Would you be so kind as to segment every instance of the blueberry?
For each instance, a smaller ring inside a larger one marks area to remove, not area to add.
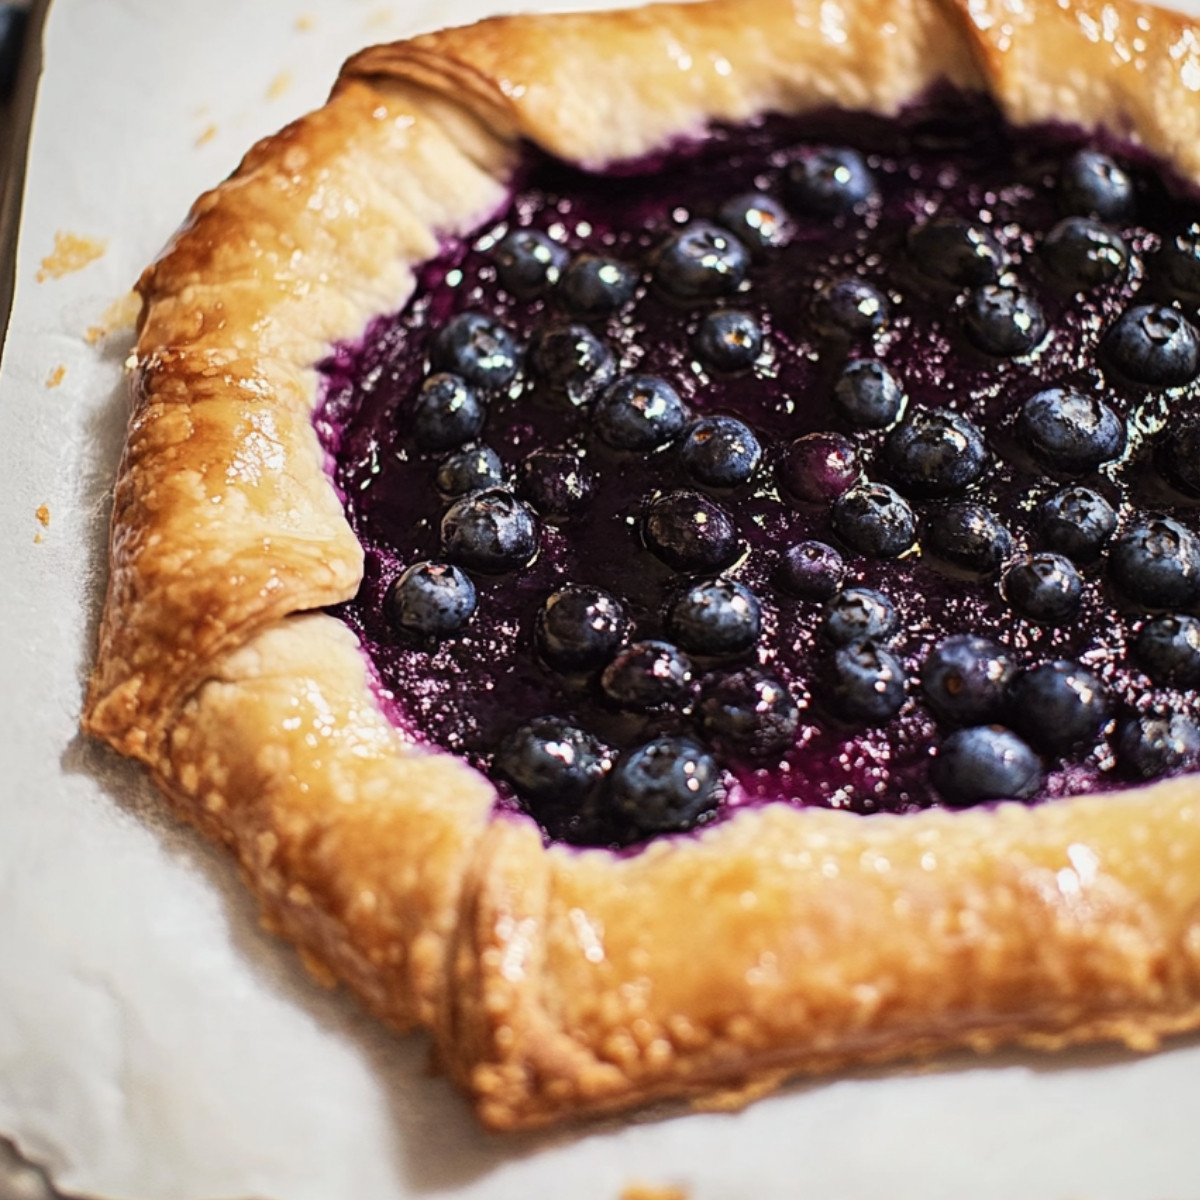
[[[496,452],[485,444],[465,447],[450,454],[439,465],[436,478],[438,490],[448,496],[455,497],[500,484],[503,478],[503,466]]]
[[[741,242],[726,229],[704,221],[695,221],[668,237],[655,254],[653,262],[653,274],[656,285],[669,297],[684,302],[710,299],[731,294],[737,291],[745,279],[749,265],[749,254]]]
[[[692,583],[671,599],[665,614],[665,629],[679,646],[692,654],[715,657],[737,654],[749,649],[758,639],[762,630],[761,603],[751,590],[742,583],[725,578],[715,578]]]
[[[883,558],[897,558],[913,546],[917,531],[916,518],[907,501],[886,484],[868,483],[856,487],[839,498],[832,507],[832,524],[835,532],[851,550],[870,557]]]
[[[868,639],[878,642],[884,641],[895,630],[898,618],[894,605],[885,595],[873,589],[862,587],[847,589],[834,595],[826,605],[822,622],[822,633],[834,646],[845,646],[851,643]]]
[[[1129,309],[1121,315],[1107,333],[1100,348],[1104,361],[1128,382],[1153,388],[1179,387],[1192,382],[1200,371],[1200,339],[1195,328],[1176,309],[1159,305],[1140,305]]]
[[[922,498],[942,496],[961,490],[978,479],[986,469],[988,456],[983,434],[969,419],[953,411],[940,409],[912,411],[905,420],[888,434],[883,447],[883,460],[893,478],[906,494]]]
[[[1200,302],[1200,223],[1193,222],[1181,233],[1171,238],[1165,238],[1156,263],[1159,274],[1172,294],[1185,300],[1194,305]]]
[[[746,483],[756,471],[762,455],[761,446],[754,432],[740,420],[729,416],[714,416],[700,419],[688,427],[680,444],[680,455],[684,468],[695,481],[706,486],[727,488]]]
[[[431,362],[436,369],[458,375],[474,386],[487,389],[504,388],[515,378],[519,365],[519,349],[513,334],[493,317],[479,312],[468,311],[453,316],[434,336],[431,351]]]
[[[708,817],[719,802],[719,771],[712,757],[692,741],[675,736],[662,736],[625,754],[614,769],[611,780],[610,793],[614,808],[638,833],[647,835],[689,831]]]
[[[646,505],[643,524],[645,544],[662,561],[677,571],[699,572],[719,570],[733,562],[741,549],[734,520],[725,509],[707,497],[693,491],[679,490],[655,498]]]
[[[637,269],[619,260],[604,256],[582,254],[572,260],[564,272],[557,292],[570,312],[585,318],[605,317],[621,309],[634,298],[640,277]]]
[[[1019,674],[1012,686],[1012,710],[1015,727],[1032,744],[1044,753],[1062,756],[1074,749],[1089,748],[1094,744],[1107,717],[1109,704],[1107,693],[1097,677],[1077,664],[1060,660],[1039,665]]]
[[[1046,319],[1040,303],[1028,292],[1016,286],[1005,284],[988,284],[969,292],[962,311],[963,327],[968,340],[980,351],[996,357],[1016,357],[1029,353],[1041,342],[1046,332]]]
[[[705,736],[717,747],[754,758],[780,754],[793,746],[800,715],[799,705],[780,680],[754,667],[720,677],[705,688],[699,706],[700,720]]]
[[[1037,392],[1023,404],[1017,422],[1017,433],[1034,456],[1051,468],[1067,472],[1086,472],[1119,456],[1126,445],[1126,429],[1123,419],[1097,395],[1065,386]]]
[[[596,403],[593,418],[597,433],[604,442],[617,449],[645,451],[655,449],[672,441],[683,431],[688,419],[686,407],[675,389],[662,378],[646,375],[634,375],[621,378],[604,391]]]
[[[899,712],[905,701],[905,679],[903,665],[896,656],[873,641],[868,640],[852,643],[836,650],[826,696],[835,715],[852,722],[883,725]]]
[[[900,417],[904,404],[904,394],[901,385],[883,363],[868,359],[852,359],[844,367],[835,385],[833,396],[834,406],[842,416],[857,427],[867,429],[882,429],[892,424]]]
[[[539,539],[537,522],[533,513],[510,492],[502,488],[490,488],[464,496],[449,507],[441,522],[442,549],[450,559],[470,569],[489,574],[501,574],[526,566],[536,555]]]
[[[814,323],[823,333],[851,337],[866,337],[878,331],[887,321],[889,306],[886,296],[866,280],[852,276],[829,281],[819,289],[813,300],[812,312]]]
[[[1200,595],[1200,542],[1193,533],[1174,519],[1164,516],[1151,516],[1130,527],[1113,542],[1108,558],[1109,574],[1114,584],[1129,599],[1146,607],[1179,610],[1191,607]]]
[[[862,156],[852,149],[840,147],[827,147],[814,150],[789,167],[787,175],[787,193],[790,204],[798,210],[820,216],[833,217],[846,213],[865,202],[872,196],[875,186],[874,177]]]
[[[530,346],[530,363],[543,391],[577,408],[584,407],[591,403],[599,392],[612,383],[616,375],[616,359],[608,345],[582,324],[555,324],[542,327],[535,333]]]
[[[762,352],[763,332],[760,324],[751,314],[738,310],[720,309],[709,313],[700,322],[693,343],[696,356],[709,367],[721,371],[738,371],[750,367]]]
[[[786,246],[793,230],[785,209],[774,198],[760,192],[751,192],[737,195],[724,202],[719,209],[718,220],[753,254]]]
[[[1085,149],[1077,152],[1063,164],[1060,174],[1059,204],[1063,212],[1109,220],[1127,216],[1133,211],[1134,191],[1131,178],[1113,159],[1098,151]]]
[[[1038,623],[1058,625],[1068,622],[1077,613],[1082,597],[1082,581],[1072,562],[1061,555],[1042,552],[1017,558],[1005,571],[1002,580],[1002,591],[1006,600],[1018,615]]]
[[[1125,718],[1118,726],[1115,742],[1117,764],[1123,774],[1143,782],[1148,782],[1185,769],[1193,769],[1200,760],[1200,726],[1182,713],[1152,713]]]
[[[527,228],[511,230],[493,249],[492,256],[499,281],[503,287],[518,299],[529,300],[542,294],[558,282],[569,257],[567,249],[539,230]]]
[[[929,652],[921,667],[921,686],[928,705],[940,720],[955,725],[974,725],[1002,720],[1008,711],[1009,687],[1016,673],[1015,663],[1007,650],[991,640],[973,635],[953,635],[940,642]]]
[[[780,582],[785,589],[802,599],[820,601],[830,599],[841,587],[847,572],[842,557],[833,547],[818,541],[803,541],[787,547],[781,556],[779,570]]]
[[[957,502],[936,510],[928,518],[924,527],[923,548],[937,558],[956,567],[979,574],[990,574],[998,570],[1013,552],[1012,535],[996,514],[981,504],[970,502]]]
[[[1112,506],[1097,492],[1082,486],[1071,486],[1056,493],[1044,502],[1038,512],[1042,537],[1048,549],[1082,564],[1095,562],[1116,530],[1117,518]]]
[[[1200,686],[1200,620],[1193,616],[1184,614],[1161,615],[1149,620],[1138,631],[1134,644],[1134,655],[1139,664],[1153,682],[1159,685],[1193,689]]]
[[[826,432],[806,434],[788,445],[779,463],[777,474],[784,489],[792,498],[811,503],[829,504],[861,482],[862,470],[856,445],[843,435]]]
[[[459,376],[444,372],[429,376],[423,383],[415,401],[412,416],[412,432],[417,445],[424,450],[444,450],[459,446],[478,435],[485,423],[486,409],[472,387]]]
[[[621,647],[630,624],[619,601],[608,592],[593,586],[576,584],[564,587],[548,597],[539,615],[537,626],[537,642],[543,657],[554,667],[564,670],[586,670],[599,667],[611,661]]]
[[[1129,253],[1124,241],[1116,232],[1101,223],[1086,217],[1067,217],[1058,223],[1046,236],[1040,250],[1041,259],[1052,277],[1071,288],[1088,289],[1114,282],[1123,277],[1128,267]]]
[[[470,579],[457,567],[451,564],[423,561],[409,567],[390,585],[384,600],[385,613],[392,627],[400,632],[427,638],[444,638],[461,630],[470,620],[476,608],[476,591]]]
[[[911,227],[907,236],[908,254],[916,270],[931,282],[954,288],[978,287],[996,282],[1007,264],[1007,257],[993,233],[985,226],[949,216]]]
[[[1181,418],[1172,420],[1156,440],[1154,450],[1154,462],[1161,474],[1172,486],[1185,495],[1194,498],[1200,497],[1200,415],[1189,413]]]
[[[1043,782],[1042,764],[1032,749],[1014,733],[1000,726],[990,725],[961,729],[950,735],[939,748],[931,766],[931,780],[946,805],[963,806],[997,799],[1029,799],[1037,793]]]
[[[612,752],[593,736],[557,717],[540,717],[518,728],[502,743],[493,760],[492,772],[511,786],[516,794],[539,819],[556,812],[567,816],[578,813],[587,803],[604,780],[612,766]]]
[[[533,451],[522,460],[519,470],[520,489],[542,518],[549,520],[567,519],[585,509],[594,492],[595,478],[580,454],[570,451],[544,449]]]
[[[693,677],[690,659],[674,646],[663,641],[647,640],[633,643],[617,654],[603,671],[600,680],[601,689],[607,698],[622,709],[641,710],[684,703],[689,697]]]

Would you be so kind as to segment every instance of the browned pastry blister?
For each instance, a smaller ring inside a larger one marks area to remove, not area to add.
[[[1191,777],[1102,797],[887,818],[765,805],[698,834],[658,841],[634,856],[548,847],[531,821],[494,813],[492,786],[454,757],[416,746],[381,713],[368,666],[349,630],[318,610],[354,594],[362,564],[311,423],[324,355],[409,299],[418,265],[502,207],[524,142],[591,168],[641,156],[702,133],[707,124],[832,105],[891,114],[938,83],[991,92],[1014,124],[1058,120],[1115,131],[1200,181],[1200,34],[1182,17],[1134,4],[972,3],[926,0],[715,0],[608,14],[503,19],[366,50],[348,63],[327,106],[257,146],[231,179],[198,201],[183,229],[142,279],[134,413],[116,491],[109,593],[84,727],[147,764],[181,814],[233,849],[270,925],[294,941],[317,972],[346,983],[383,1019],[432,1029],[442,1058],[493,1128],[532,1126],[680,1095],[711,1105],[745,1100],[793,1074],[959,1046],[1060,1045],[1104,1037],[1146,1049],[1160,1036],[1200,1025],[1200,789]]]

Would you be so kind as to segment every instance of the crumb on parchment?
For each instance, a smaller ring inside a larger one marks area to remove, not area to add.
[[[38,282],[59,278],[82,269],[103,255],[107,245],[106,241],[60,231],[55,234],[54,251],[43,259],[36,277]]]
[[[203,146],[212,141],[216,136],[218,131],[216,125],[210,123],[198,136],[195,143],[197,147]]]
[[[136,327],[141,308],[141,298],[136,292],[130,291],[111,303],[102,314],[97,324],[88,328],[83,336],[89,344],[94,345],[115,333],[132,330]]]
[[[45,385],[47,389],[57,388],[62,382],[66,373],[66,366],[59,363],[51,372],[47,378]]]
[[[44,529],[48,528],[50,523],[50,514],[48,506],[44,504],[38,507],[35,511],[35,517]],[[43,540],[43,533],[39,530],[33,539],[35,544],[40,544]]]
[[[621,1192],[620,1200],[688,1200],[688,1193],[686,1188],[671,1185],[661,1186],[633,1183],[626,1186]]]
[[[308,32],[314,30],[316,26],[315,18],[309,14],[302,14],[296,18],[295,25],[295,29],[299,32]]]
[[[291,72],[286,70],[278,74],[270,84],[267,91],[267,100],[273,100],[279,98],[289,90],[293,83]]]

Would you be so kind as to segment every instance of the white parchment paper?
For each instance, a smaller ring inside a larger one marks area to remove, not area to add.
[[[322,101],[341,59],[361,45],[484,15],[489,0],[55,0],[49,22],[18,259],[16,301],[0,385],[0,887],[0,1125],[68,1191],[136,1200],[341,1200],[450,1196],[467,1200],[615,1200],[630,1181],[686,1184],[695,1200],[904,1200],[1200,1198],[1200,1044],[1193,1038],[1148,1059],[1103,1050],[1047,1060],[1018,1055],[803,1084],[734,1116],[674,1115],[537,1138],[495,1139],[482,1133],[447,1083],[426,1075],[424,1041],[387,1036],[341,995],[320,990],[301,970],[291,952],[262,932],[226,858],[165,818],[141,773],[77,736],[77,717],[101,598],[107,498],[128,414],[122,368],[131,340],[127,329],[87,340],[180,221],[193,197],[227,173],[253,140]],[[80,271],[37,281],[59,233],[102,241],[105,252]]]

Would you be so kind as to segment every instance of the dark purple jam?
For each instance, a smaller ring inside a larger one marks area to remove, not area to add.
[[[362,638],[397,721],[421,739],[458,753],[499,781],[504,801],[526,807],[552,837],[614,846],[706,823],[739,805],[775,800],[871,813],[1105,790],[1195,767],[1200,746],[1193,681],[1200,677],[1200,525],[1196,427],[1200,272],[1196,212],[1138,157],[1063,131],[1013,131],[983,104],[960,96],[915,109],[897,122],[838,113],[725,130],[630,173],[591,176],[531,154],[509,210],[425,267],[413,302],[323,363],[328,392],[316,422],[367,561],[359,596],[336,611]],[[1115,154],[1121,195],[1080,198],[1081,151]]]

